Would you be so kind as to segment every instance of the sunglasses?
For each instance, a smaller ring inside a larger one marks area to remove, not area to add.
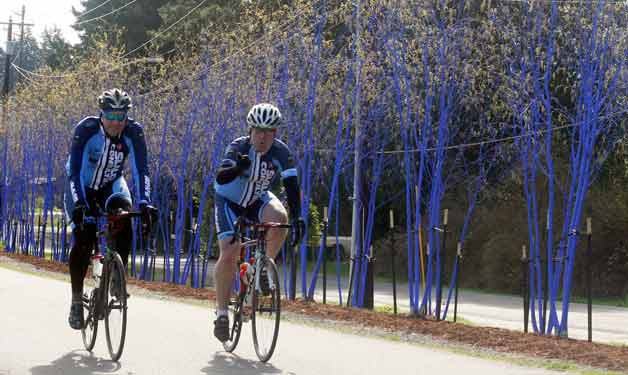
[[[113,121],[122,121],[126,119],[127,115],[127,113],[123,111],[105,111],[103,112],[103,116],[106,120]]]

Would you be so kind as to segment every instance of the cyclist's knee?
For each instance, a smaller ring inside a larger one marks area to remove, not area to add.
[[[81,226],[75,227],[73,231],[74,238],[76,243],[87,246],[95,241],[96,237],[96,225],[92,223],[86,223]]]
[[[273,228],[268,232],[267,236],[267,240],[271,242],[273,242],[284,241],[286,238],[288,233],[287,229],[279,228]]]
[[[90,254],[88,247],[78,242],[72,247],[69,256],[69,265],[71,269],[77,267],[81,267],[85,266],[89,264]]]
[[[272,202],[266,206],[262,214],[262,220],[266,222],[271,222],[288,223],[288,215],[285,209],[281,203],[273,204],[275,202]]]
[[[232,237],[228,237],[219,242],[220,253],[219,258],[219,263],[222,259],[223,262],[235,262],[239,253],[240,247],[240,243],[237,241],[231,244]]]

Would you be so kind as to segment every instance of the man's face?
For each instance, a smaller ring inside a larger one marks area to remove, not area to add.
[[[254,147],[256,152],[261,153],[265,153],[269,151],[273,143],[276,133],[276,129],[271,130],[267,129],[251,128],[251,141]]]
[[[126,126],[127,122],[127,115],[125,111],[104,111],[101,116],[102,123],[106,133],[112,137],[119,137],[122,132]]]

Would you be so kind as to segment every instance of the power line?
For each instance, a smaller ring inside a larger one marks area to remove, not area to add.
[[[152,38],[131,51],[122,56],[122,58],[126,57],[131,54],[137,51],[150,43],[162,35],[176,25],[184,19],[186,18],[207,1],[208,0],[202,0],[193,8],[187,13],[172,24],[164,30],[158,33]]]
[[[226,62],[256,45],[261,41],[280,31],[287,25],[293,21],[302,13],[307,9],[303,7],[289,20],[284,23],[277,28],[267,34],[265,34],[241,49],[235,51],[235,52],[219,61],[213,63],[208,67],[196,73],[191,77],[180,80],[167,87],[161,89],[148,92],[136,97],[147,97],[151,95],[162,93],[173,89],[182,83],[192,81],[214,69],[216,65]],[[328,17],[337,13],[344,9],[339,6],[336,10],[327,15]],[[300,34],[295,33],[286,40],[289,40]],[[310,26],[310,30],[305,33],[312,31],[315,26]],[[315,25],[322,17],[312,24]],[[281,43],[286,42],[282,40]]]
[[[6,98],[8,96],[10,85],[10,68],[12,63],[10,60],[15,48],[15,44],[12,40],[12,26],[14,24],[10,16],[8,23],[0,22],[0,24],[4,24],[8,25],[7,46],[7,50],[5,53],[5,59],[4,80],[2,90],[2,96]],[[21,19],[21,23],[15,23],[16,26],[20,25],[21,34],[20,37],[20,47],[23,42],[23,34],[24,26],[33,26],[33,24],[28,24],[24,23],[25,6],[22,7]],[[19,51],[18,51],[13,61],[17,60],[20,55],[21,51],[21,46]]]
[[[46,75],[34,72],[21,67],[11,62],[11,66],[22,75],[27,74],[31,75],[32,76],[43,78],[65,78],[72,77],[77,75],[77,73],[73,73],[61,75]]]
[[[461,144],[444,147],[441,149],[446,150],[461,149],[473,147],[506,142],[515,140],[521,138],[544,134],[548,132],[554,132],[560,130],[579,126],[579,124],[571,124],[552,128],[551,130],[546,129],[534,131],[519,135],[482,141]],[[424,151],[429,152],[439,150],[436,146],[430,148],[405,150],[399,150],[379,151],[374,154],[385,154],[390,155],[404,153],[414,153]],[[628,109],[620,111],[604,116],[600,116],[599,119],[608,119],[628,112]],[[323,153],[334,153],[338,150],[332,149],[317,149],[316,152]]]
[[[93,70],[91,69],[86,72],[79,72],[66,74],[56,75],[48,75],[34,72],[21,67],[14,64],[11,64],[15,69],[27,74],[37,77],[42,78],[65,78],[74,77],[89,73]],[[130,65],[141,63],[153,63],[155,58],[153,57],[146,57],[132,60],[120,65],[115,65],[109,70],[104,71],[103,73],[108,73]],[[93,69],[98,69],[97,67]]]
[[[84,24],[93,21],[101,19],[107,16],[115,13],[131,5],[137,1],[138,0],[131,0],[130,2],[120,7],[115,9],[108,13],[104,14],[100,16],[85,20],[74,23],[73,26],[76,26]]]
[[[193,8],[186,14],[180,18],[172,24],[166,29],[161,32],[154,37],[133,50],[118,58],[124,58],[148,44],[161,35],[169,30],[177,24],[187,17],[207,1],[208,0],[203,0]],[[15,69],[18,69],[25,73],[42,78],[64,78],[77,76],[89,73],[93,71],[91,69],[85,72],[70,73],[61,75],[47,75],[33,72],[16,65],[12,64]],[[162,57],[171,52],[172,50],[160,55]],[[134,0],[124,6],[127,6],[136,1]],[[112,71],[122,67],[120,66],[110,70]],[[144,61],[147,59],[140,59],[140,61]],[[125,64],[121,66],[125,66],[129,64]],[[116,10],[122,9],[121,7]],[[107,15],[103,15],[102,17]],[[86,20],[85,22],[90,20]],[[288,21],[286,24],[290,22]]]
[[[79,18],[83,17],[89,14],[103,6],[111,2],[111,0],[107,0],[105,1],[99,5],[98,5],[95,7],[85,11],[76,17]]]
[[[24,73],[18,69],[16,69],[16,72],[22,77],[28,81],[32,83],[35,83],[38,82],[29,77]]]

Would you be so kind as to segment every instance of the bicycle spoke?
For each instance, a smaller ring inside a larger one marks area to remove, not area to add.
[[[257,271],[262,273],[260,277],[266,274],[269,279],[268,281],[269,289],[268,291],[255,290],[253,294],[253,309],[252,320],[253,336],[255,349],[259,359],[264,362],[268,361],[274,352],[278,335],[280,316],[280,295],[278,275],[276,266],[272,260],[267,258]],[[261,271],[266,267],[266,272]]]
[[[126,317],[127,313],[126,296],[126,289],[125,274],[122,262],[118,254],[114,252],[108,266],[107,284],[104,291],[106,300],[105,324],[108,347],[112,360],[117,361],[121,356],[124,346],[126,331]]]
[[[222,343],[224,348],[227,352],[232,352],[236,347],[239,341],[240,336],[242,327],[242,308],[243,296],[236,295],[229,301],[228,312],[229,321],[231,325],[230,334],[230,339]]]
[[[97,334],[98,322],[94,315],[95,301],[95,293],[92,289],[92,291],[89,298],[85,297],[83,299],[83,305],[85,318],[85,322],[84,326],[81,331],[83,342],[85,347],[87,351],[92,351],[95,344]]]

